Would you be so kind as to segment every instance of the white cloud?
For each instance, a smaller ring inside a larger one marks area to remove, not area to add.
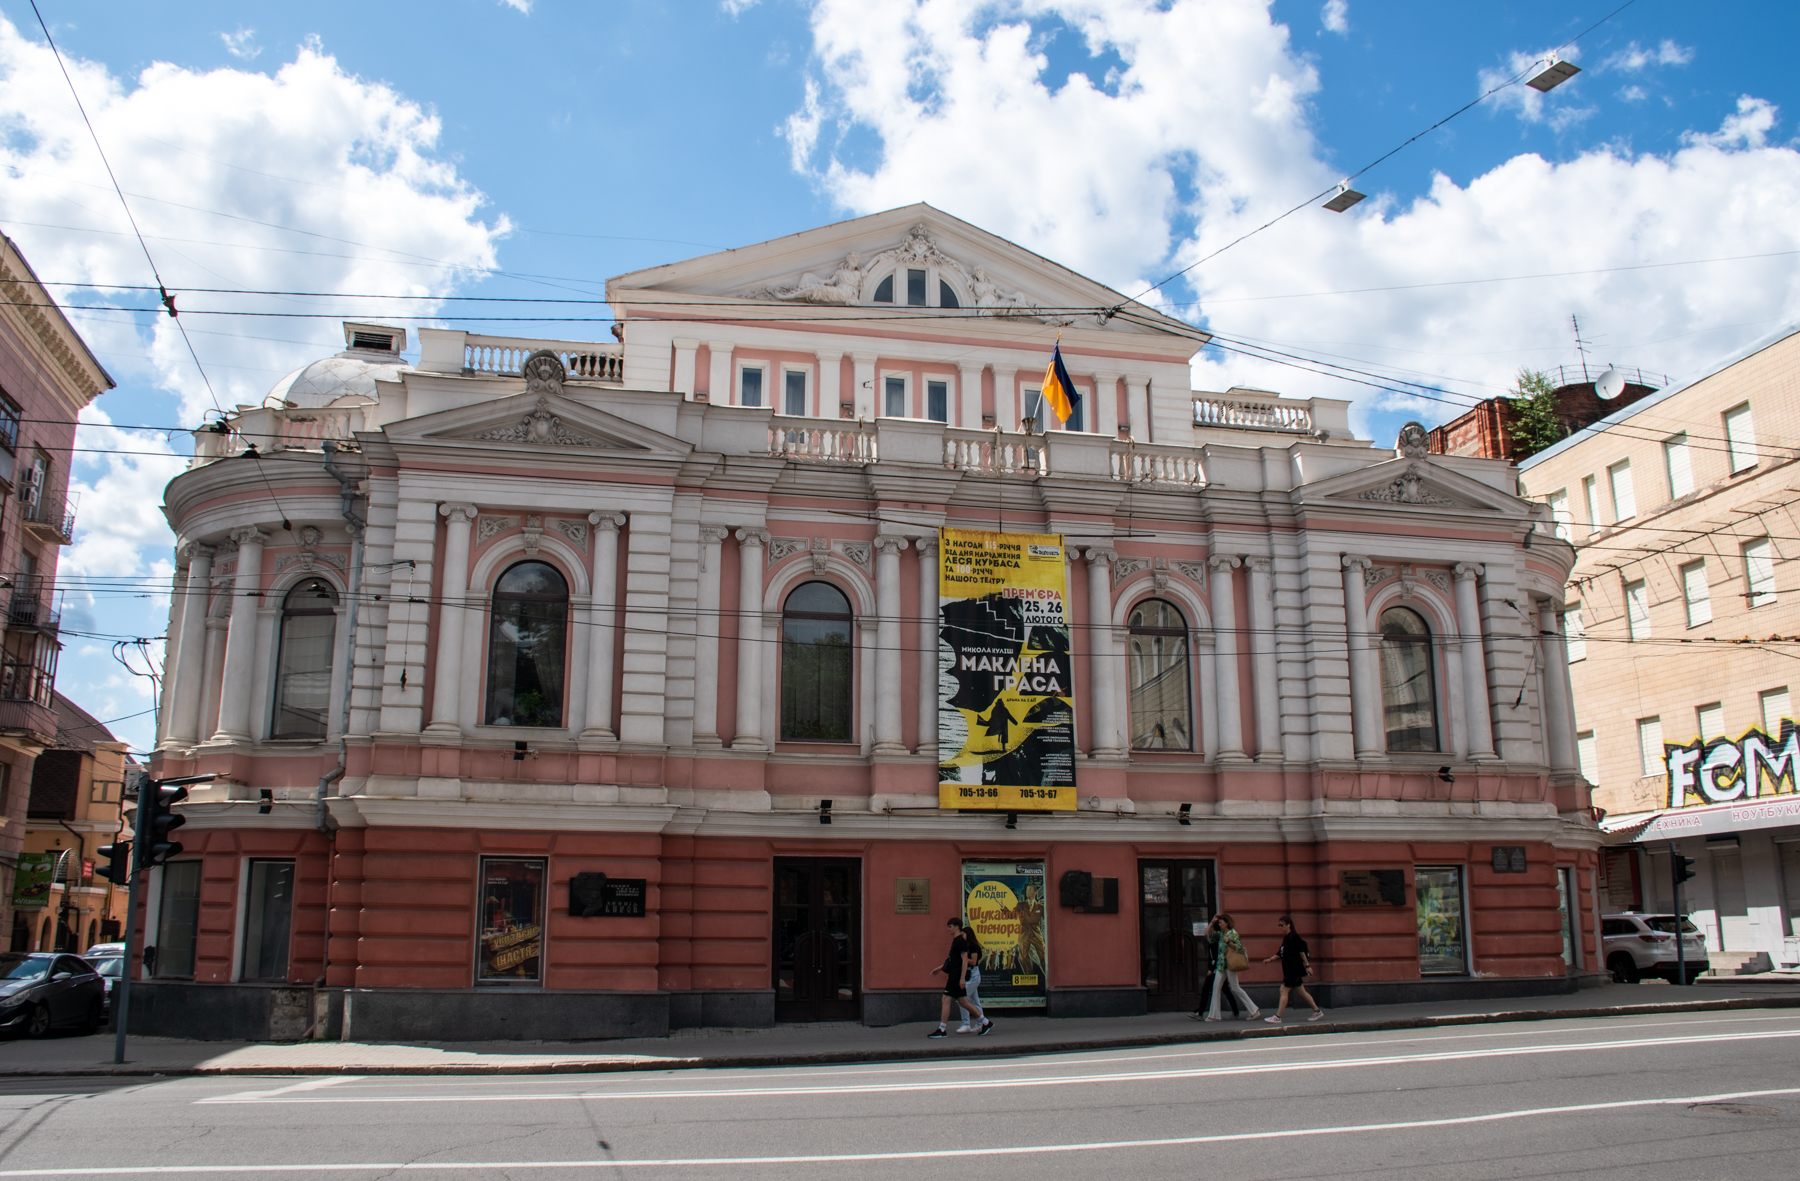
[[[261,54],[262,48],[253,44],[255,34],[254,30],[240,26],[234,33],[221,33],[220,37],[230,55],[243,60],[252,60]]]
[[[787,132],[798,165],[851,214],[925,200],[1129,292],[1204,257],[1340,175],[1314,140],[1306,102],[1319,83],[1262,3],[1134,2],[1011,0],[996,19],[978,0],[930,0],[873,14],[851,0],[828,0],[814,9],[815,85]],[[1269,342],[1480,397],[1504,391],[1519,366],[1574,362],[1567,317],[1575,312],[1607,361],[1680,376],[1800,313],[1800,276],[1791,257],[1642,270],[1644,264],[1800,250],[1800,152],[1767,143],[1775,108],[1749,97],[1720,125],[1667,156],[1600,146],[1557,164],[1528,153],[1461,184],[1439,175],[1426,195],[1404,204],[1379,192],[1347,216],[1306,208],[1192,274],[1209,328],[1236,340]],[[1391,438],[1394,411],[1439,421],[1458,410],[1210,350],[1196,367],[1197,389],[1243,385],[1359,401],[1356,421]],[[1078,75],[1053,93],[1029,47],[1028,20],[1056,14],[1094,47],[1111,46],[1125,62],[1115,95],[1095,90]],[[1536,119],[1580,119],[1583,109],[1558,103],[1519,112]]]
[[[1547,94],[1525,84],[1551,61],[1559,57],[1572,62],[1579,56],[1578,46],[1567,46],[1558,51],[1547,50],[1534,54],[1511,51],[1505,68],[1482,68],[1477,76],[1480,93],[1499,89],[1489,101],[1494,110],[1514,110],[1523,121],[1530,123],[1545,122],[1547,107],[1552,112],[1574,93],[1579,77],[1564,82]]]
[[[760,0],[720,0],[720,8],[734,18],[758,4]]]
[[[1324,29],[1338,34],[1347,36],[1349,30],[1348,17],[1348,0],[1327,0],[1321,12],[1321,23]]]
[[[1656,48],[1645,48],[1632,41],[1624,48],[1609,56],[1602,64],[1602,69],[1614,69],[1629,72],[1639,72],[1653,65],[1684,65],[1691,61],[1694,55],[1694,48],[1681,46],[1666,38]]]
[[[1622,88],[1616,93],[1619,99],[1626,102],[1635,102],[1644,101],[1648,96],[1648,92],[1641,87],[1634,84]]]
[[[531,11],[534,0],[499,0],[500,3],[517,11],[528,16]]]

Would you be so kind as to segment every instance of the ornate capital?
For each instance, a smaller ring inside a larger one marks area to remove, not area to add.
[[[200,542],[189,542],[179,548],[178,555],[179,560],[191,565],[195,561],[204,561],[209,563],[217,551],[217,546]]]
[[[919,552],[923,560],[935,554],[938,547],[938,541],[936,536],[913,538],[913,545]]]
[[[770,539],[770,532],[764,529],[750,528],[741,528],[736,531],[736,536],[742,547],[759,547],[766,546]]]
[[[873,544],[878,553],[885,555],[897,555],[908,546],[908,538],[889,535],[875,537]]]
[[[1272,573],[1273,567],[1273,559],[1265,556],[1252,556],[1245,559],[1245,565],[1253,572],[1266,575]]]
[[[1347,569],[1355,569],[1368,570],[1371,565],[1371,559],[1362,555],[1344,554],[1342,558],[1343,567]]]
[[[608,511],[596,511],[588,514],[587,519],[590,524],[594,526],[597,532],[617,532],[627,520],[626,514]],[[702,527],[702,536],[708,527]]]
[[[732,532],[728,526],[712,524],[702,524],[699,528],[699,537],[704,544],[719,544]]]
[[[480,513],[475,505],[446,503],[440,506],[439,512],[453,524],[465,524],[473,520]]]
[[[240,547],[250,544],[262,545],[268,537],[260,529],[254,526],[245,526],[231,531],[229,535],[232,541]]]
[[[1116,550],[1106,547],[1088,547],[1085,551],[1085,557],[1089,563],[1104,566],[1109,565],[1117,560],[1118,555]]]
[[[1473,581],[1484,573],[1484,566],[1480,564],[1468,563],[1457,563],[1452,570],[1457,581]]]
[[[1211,569],[1222,570],[1234,569],[1241,565],[1240,559],[1234,556],[1222,555],[1214,555],[1207,558],[1207,564]]]

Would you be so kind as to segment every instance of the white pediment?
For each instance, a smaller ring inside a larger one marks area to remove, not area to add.
[[[1409,509],[1516,514],[1523,511],[1523,501],[1505,496],[1479,481],[1437,465],[1424,458],[1402,457],[1329,479],[1303,489],[1304,499],[1313,502],[1324,501]]]

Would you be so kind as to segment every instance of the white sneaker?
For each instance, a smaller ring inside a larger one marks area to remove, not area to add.
[[[958,1034],[968,1034],[972,1032],[973,1027],[967,1024],[965,1024],[958,1027],[954,1032]]]
[[[1322,1009],[1317,1009],[1308,1017],[1308,1021],[1316,1021],[1321,1019],[1324,1017],[1324,1013]]]
[[[1278,1015],[1272,1015],[1263,1019],[1266,1023],[1273,1024],[1282,1024],[1282,1018]]]

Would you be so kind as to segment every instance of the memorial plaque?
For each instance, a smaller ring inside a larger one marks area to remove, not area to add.
[[[1494,873],[1527,873],[1526,847],[1520,846],[1492,846],[1491,851],[1491,865]]]
[[[895,914],[930,914],[930,887],[931,883],[929,878],[895,878]]]
[[[1347,907],[1406,906],[1405,870],[1342,870],[1340,874],[1340,892],[1342,905]]]
[[[569,885],[569,914],[575,917],[646,917],[647,879],[612,879],[603,873],[580,873],[571,878]]]

